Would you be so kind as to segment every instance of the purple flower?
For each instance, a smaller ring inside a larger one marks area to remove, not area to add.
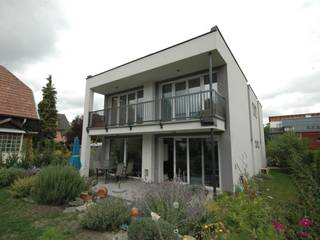
[[[275,230],[279,232],[283,231],[285,229],[285,225],[275,220],[272,220],[272,224]]]
[[[302,238],[306,238],[310,235],[309,234],[308,232],[301,231],[303,232],[298,232],[297,235]]]
[[[305,228],[306,228],[310,227],[313,223],[313,221],[307,218],[303,218],[299,220],[299,225]]]

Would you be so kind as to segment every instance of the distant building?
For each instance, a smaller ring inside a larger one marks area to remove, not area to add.
[[[274,135],[275,134],[283,134],[281,133],[292,131],[300,134],[301,137],[308,140],[308,145],[309,149],[315,150],[316,149],[320,149],[320,113],[309,113],[305,114],[286,115],[274,116],[269,116],[270,128],[270,133]]]
[[[21,153],[24,137],[31,145],[32,141],[32,135],[37,134],[39,130],[39,120],[32,90],[15,76],[4,67],[0,65],[0,157],[3,162],[9,154],[15,153],[19,154]]]
[[[57,129],[55,141],[58,142],[66,143],[67,139],[66,134],[65,136],[66,131],[70,126],[69,122],[65,114],[59,114],[58,112],[57,117]]]

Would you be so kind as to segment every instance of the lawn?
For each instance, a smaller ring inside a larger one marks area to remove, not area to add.
[[[282,204],[289,202],[295,201],[297,199],[297,195],[295,187],[292,182],[290,175],[279,169],[271,169],[268,176],[266,176],[263,180],[259,182],[259,189],[266,194],[271,197],[270,201],[272,205],[273,206],[277,208],[278,207]]]
[[[104,240],[113,239],[114,235],[109,233],[102,233],[83,230],[77,220],[77,214],[68,213],[68,214],[63,213],[63,208],[59,207],[47,206],[30,203],[20,199],[12,198],[7,188],[0,188],[0,240],[20,240],[53,239],[51,238],[40,238],[51,232],[60,235],[56,239],[62,240],[73,239],[81,240],[88,239],[106,239]],[[123,238],[120,237],[119,240]]]

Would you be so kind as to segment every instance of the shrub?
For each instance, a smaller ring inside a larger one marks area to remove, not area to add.
[[[130,216],[130,210],[127,204],[124,200],[116,198],[108,197],[108,198],[99,203],[89,206],[87,211],[82,217],[80,221],[81,225],[85,228],[93,230],[104,231],[113,231],[118,230],[119,226],[123,224],[127,223]]]
[[[233,195],[225,194],[219,197],[216,202],[211,202],[208,206],[211,223],[223,223],[223,226],[228,230],[227,239],[250,239],[275,239],[276,233],[272,225],[271,208],[263,197],[259,197],[244,193],[240,193],[237,195]]]
[[[178,234],[174,232],[175,228],[173,225],[163,220],[159,219],[158,224],[150,218],[138,218],[134,220],[133,220],[129,226],[128,231],[128,239],[131,240],[150,240],[161,239],[160,237],[159,228],[161,232],[162,239],[169,240],[175,240],[179,239]]]
[[[290,132],[281,135],[276,137],[269,141],[266,148],[267,151],[268,165],[274,166],[278,166],[284,168],[288,168],[291,162],[295,159],[300,157],[301,158],[306,155],[307,150],[307,146],[305,140],[301,139],[297,134]]]
[[[32,195],[35,200],[40,203],[58,205],[64,204],[78,196],[84,190],[85,186],[84,180],[75,169],[69,166],[49,166],[42,169],[35,182],[34,188],[32,192]]]
[[[150,187],[140,199],[137,199],[136,206],[140,209],[142,216],[150,216],[150,211],[155,212],[160,215],[162,219],[172,224],[179,229],[179,232],[184,234],[191,233],[196,225],[206,214],[206,202],[205,204],[206,197],[203,189],[194,189],[190,186],[174,182],[165,182],[163,183],[154,185]]]
[[[3,187],[8,186],[12,183],[18,178],[20,177],[24,177],[26,173],[25,172],[23,169],[17,168],[1,168],[0,171],[0,187]]]
[[[31,177],[20,178],[15,180],[11,186],[10,189],[11,194],[15,197],[19,198],[29,196],[31,193],[31,191],[34,186],[37,176],[29,176]]]

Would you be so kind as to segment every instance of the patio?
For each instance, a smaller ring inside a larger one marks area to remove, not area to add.
[[[106,183],[105,182],[102,176],[98,180],[98,184],[94,187],[96,188],[104,186],[107,187],[108,191],[108,195],[121,198],[131,202],[133,201],[140,196],[144,194],[144,192],[149,190],[151,188],[151,184],[149,183],[145,183],[142,181],[138,179],[131,178],[121,179],[119,182],[115,179],[108,179]],[[119,185],[120,183],[120,187],[119,189]]]

